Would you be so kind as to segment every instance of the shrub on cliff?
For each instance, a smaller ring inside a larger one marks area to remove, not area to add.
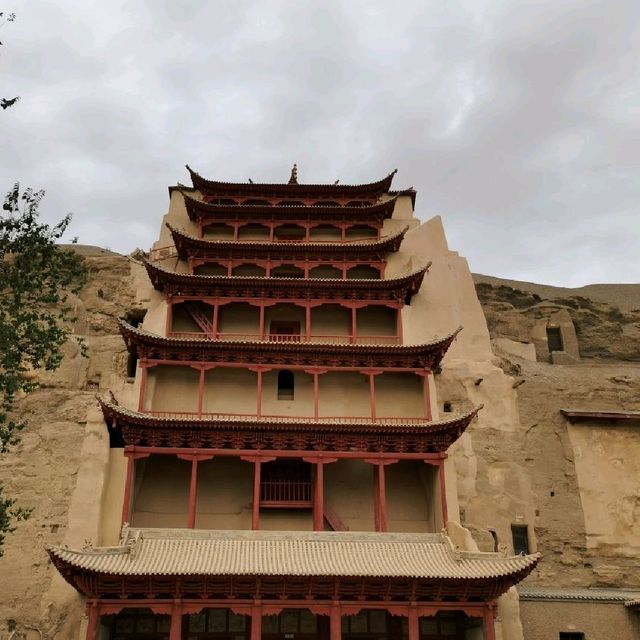
[[[38,387],[37,370],[54,371],[62,362],[62,347],[71,334],[74,320],[73,310],[69,305],[69,295],[77,293],[86,281],[86,271],[82,258],[74,252],[61,248],[57,243],[66,231],[71,219],[69,214],[54,226],[40,222],[38,208],[45,192],[28,189],[21,192],[17,183],[6,196],[0,218],[0,455],[19,442],[19,435],[25,424],[16,410],[16,399]],[[28,516],[29,510],[17,506],[15,498],[7,496],[0,484],[0,556],[6,534],[12,531],[16,521]]]

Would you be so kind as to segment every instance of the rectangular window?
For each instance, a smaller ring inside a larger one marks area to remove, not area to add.
[[[559,632],[559,640],[585,640],[585,634],[582,632]]]
[[[557,351],[563,351],[563,343],[561,331],[560,327],[547,327],[546,332],[547,332],[548,348],[550,352]]]
[[[512,536],[514,551],[516,555],[529,553],[528,526],[526,525],[512,525],[511,529],[512,531]]]

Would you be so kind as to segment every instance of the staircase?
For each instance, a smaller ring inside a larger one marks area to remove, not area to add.
[[[194,321],[203,332],[209,336],[213,335],[213,324],[206,316],[196,305],[185,303],[184,307]]]
[[[329,505],[325,501],[324,506],[324,518],[333,531],[348,531],[348,528],[337,515]]]

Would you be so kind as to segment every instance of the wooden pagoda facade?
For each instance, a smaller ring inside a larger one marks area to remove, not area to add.
[[[421,289],[429,265],[386,279],[387,258],[399,249],[408,228],[384,234],[399,198],[415,199],[415,191],[390,192],[393,175],[365,185],[298,185],[295,167],[288,184],[237,184],[207,180],[190,170],[194,188],[174,188],[183,200],[184,224],[169,223],[171,246],[155,249],[144,265],[163,306],[154,330],[121,322],[121,332],[136,368],[137,406],[123,406],[115,396],[100,402],[111,446],[122,450],[126,459],[119,545],[78,550],[50,548],[51,559],[65,579],[87,598],[87,639],[312,640],[346,640],[494,638],[496,599],[533,569],[538,557],[463,552],[455,549],[444,532],[448,519],[445,465],[447,451],[474,419],[479,409],[434,420],[433,375],[460,328],[422,344],[408,344],[403,335],[402,310]],[[420,495],[426,496],[417,516],[406,515]],[[373,515],[370,523],[353,515],[360,511]]]

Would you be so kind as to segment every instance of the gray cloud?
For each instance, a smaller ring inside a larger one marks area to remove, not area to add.
[[[375,179],[398,166],[398,185],[418,188],[417,214],[424,219],[441,212],[452,247],[468,257],[473,271],[572,286],[597,281],[640,282],[637,206],[640,193],[640,81],[637,63],[640,52],[640,4],[635,0],[487,0],[375,3],[354,0],[317,3],[270,1],[215,2],[166,0],[123,2],[24,0],[6,8],[19,14],[16,22],[2,27],[2,95],[21,94],[21,103],[0,115],[0,186],[9,187],[14,180],[48,190],[43,209],[51,221],[71,209],[75,214],[72,231],[83,243],[103,245],[124,252],[151,245],[167,205],[166,185],[187,179],[182,165],[188,162],[206,176],[235,180],[285,180],[292,162],[297,160],[302,181],[353,182]]]

